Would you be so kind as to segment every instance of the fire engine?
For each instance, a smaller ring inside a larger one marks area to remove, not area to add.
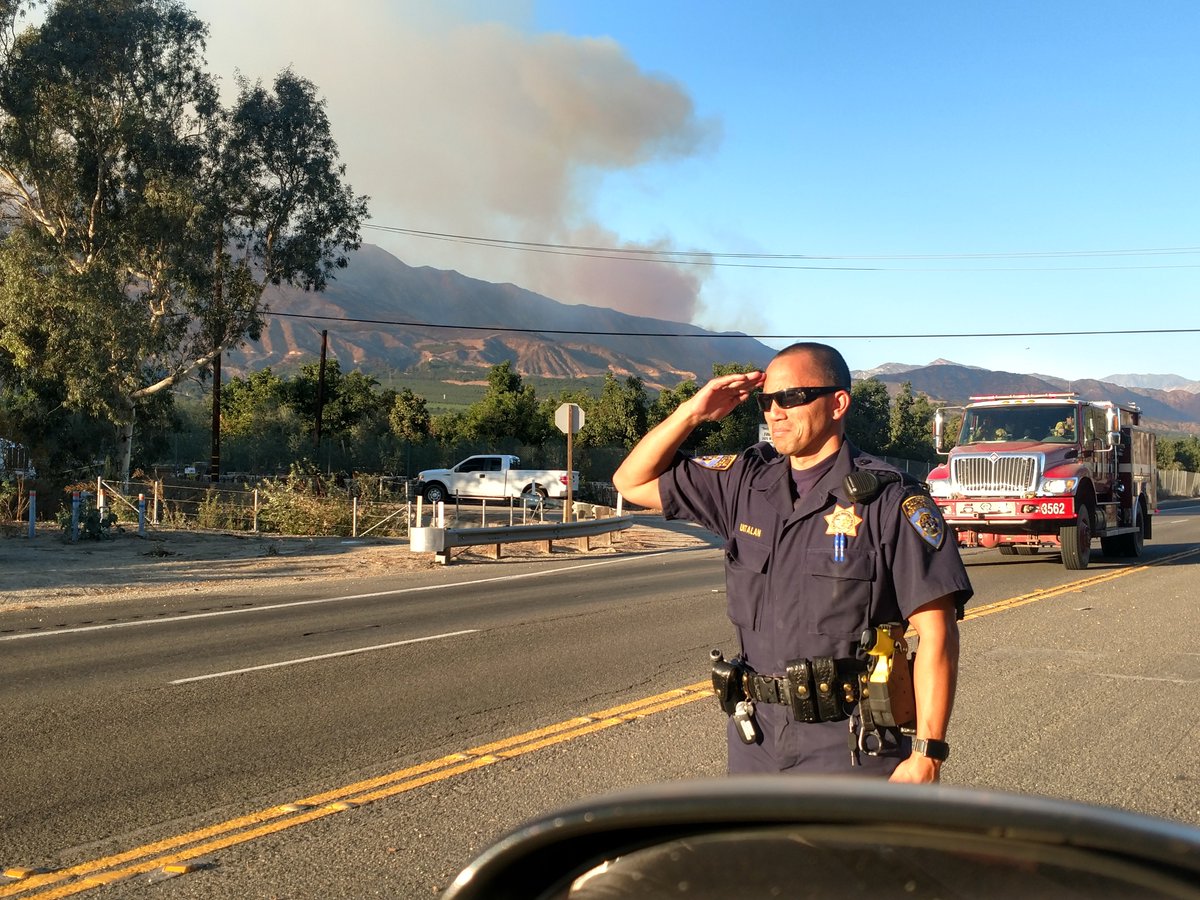
[[[962,544],[998,547],[1002,554],[1034,554],[1044,547],[1059,547],[1066,569],[1086,569],[1091,557],[1093,539],[1098,537],[1105,556],[1138,557],[1151,534],[1152,516],[1157,511],[1155,433],[1140,426],[1141,410],[1135,405],[1082,399],[1075,393],[973,396],[965,407],[947,407],[935,413],[934,428],[936,450],[949,458],[928,475],[929,490]],[[962,411],[961,426],[950,450],[943,450],[948,413]]]

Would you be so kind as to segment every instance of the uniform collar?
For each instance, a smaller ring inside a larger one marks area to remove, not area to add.
[[[844,477],[855,469],[853,458],[857,453],[845,439],[836,455],[833,466],[811,489],[798,507],[793,508],[790,466],[790,459],[779,454],[755,473],[750,482],[751,489],[764,492],[766,500],[785,518],[794,515],[805,516],[826,508],[830,494],[843,498],[844,492],[842,486]]]

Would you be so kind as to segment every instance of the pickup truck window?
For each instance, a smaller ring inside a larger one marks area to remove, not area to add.
[[[458,467],[457,471],[464,473],[469,472],[477,472],[502,471],[501,460],[495,457],[478,457],[466,460]]]

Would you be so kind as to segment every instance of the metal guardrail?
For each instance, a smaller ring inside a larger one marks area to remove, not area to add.
[[[451,563],[453,549],[471,546],[495,546],[495,558],[500,558],[501,544],[530,542],[545,543],[547,552],[551,551],[554,540],[585,539],[585,550],[590,549],[589,538],[627,529],[634,524],[632,516],[622,515],[593,520],[525,525],[514,525],[478,528],[445,528],[433,527],[411,528],[410,533],[410,551],[415,552],[433,552],[437,563],[446,565]]]

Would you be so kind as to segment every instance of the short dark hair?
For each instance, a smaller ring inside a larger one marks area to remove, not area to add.
[[[849,391],[853,385],[849,368],[840,352],[831,346],[814,342],[798,342],[785,347],[776,354],[776,359],[797,353],[804,353],[810,356],[820,369],[827,384]]]

